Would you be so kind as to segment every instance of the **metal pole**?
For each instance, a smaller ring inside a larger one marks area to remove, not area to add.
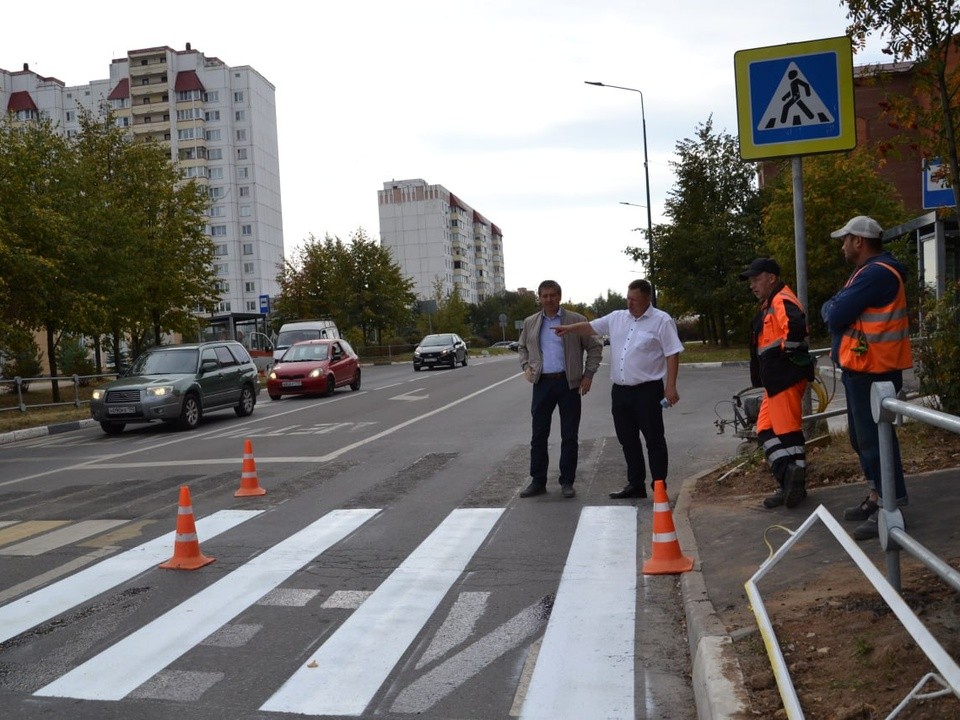
[[[586,84],[617,89],[634,92],[640,94],[641,102],[642,131],[644,158],[644,170],[646,190],[647,225],[648,257],[648,265],[647,269],[648,279],[651,285],[651,304],[656,308],[656,293],[655,270],[653,251],[652,222],[652,212],[651,208],[648,152],[644,100],[642,90],[634,88],[606,84],[598,81],[584,81]]]

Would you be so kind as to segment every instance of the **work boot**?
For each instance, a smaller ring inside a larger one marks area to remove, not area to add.
[[[765,498],[762,503],[765,508],[772,509],[783,505],[785,501],[784,498],[784,492],[782,488],[778,488],[773,494]]]
[[[786,468],[784,476],[785,495],[784,502],[787,508],[791,508],[795,507],[806,497],[805,480],[805,468],[792,463]]]
[[[875,514],[879,508],[878,503],[874,501],[868,496],[863,502],[857,506],[846,508],[843,513],[844,520],[853,521],[865,521]]]

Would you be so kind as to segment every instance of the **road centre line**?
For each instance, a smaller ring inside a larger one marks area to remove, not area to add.
[[[503,512],[502,508],[454,509],[443,521],[372,594],[262,706],[259,710],[314,715],[360,715],[421,631],[444,597],[488,535]]]
[[[264,463],[271,462],[282,463],[321,463],[335,459],[346,453],[378,440],[432,416],[441,413],[521,376],[524,373],[518,373],[496,383],[451,402],[445,405],[412,418],[386,429],[369,437],[344,446],[325,455],[315,456],[298,456],[267,458],[256,457],[257,462]],[[236,464],[237,458],[191,460],[178,463],[171,461],[159,461],[139,463],[121,463],[103,462],[92,461],[70,469],[77,470],[99,470],[111,468],[142,468],[175,466],[179,464],[196,465]]]
[[[304,566],[379,513],[378,509],[333,510],[310,525],[266,550],[224,577],[81,665],[36,691],[35,695],[100,700],[120,700],[234,618]]]
[[[0,644],[5,641],[82,603],[154,567],[170,557],[175,538],[175,531],[131,549],[4,606],[0,607]],[[196,521],[197,534],[205,540],[210,539],[263,512],[259,510],[222,510]]]

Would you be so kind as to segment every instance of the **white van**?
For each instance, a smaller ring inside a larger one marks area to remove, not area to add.
[[[280,328],[274,348],[273,354],[274,362],[277,362],[290,346],[300,341],[322,339],[337,339],[341,337],[335,322],[331,320],[309,320],[286,323]]]

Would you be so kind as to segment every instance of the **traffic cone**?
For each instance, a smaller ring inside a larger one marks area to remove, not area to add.
[[[245,440],[240,487],[234,497],[262,496],[266,494],[266,490],[259,485],[253,453],[251,440]]]
[[[215,558],[205,556],[201,553],[197,536],[189,489],[187,486],[181,486],[180,490],[176,531],[173,557],[158,567],[165,569],[174,569],[193,570],[214,562]]]
[[[676,533],[668,498],[663,480],[655,480],[654,485],[652,551],[652,557],[644,563],[642,571],[644,575],[677,574],[689,571],[693,568],[693,559],[682,555]]]

